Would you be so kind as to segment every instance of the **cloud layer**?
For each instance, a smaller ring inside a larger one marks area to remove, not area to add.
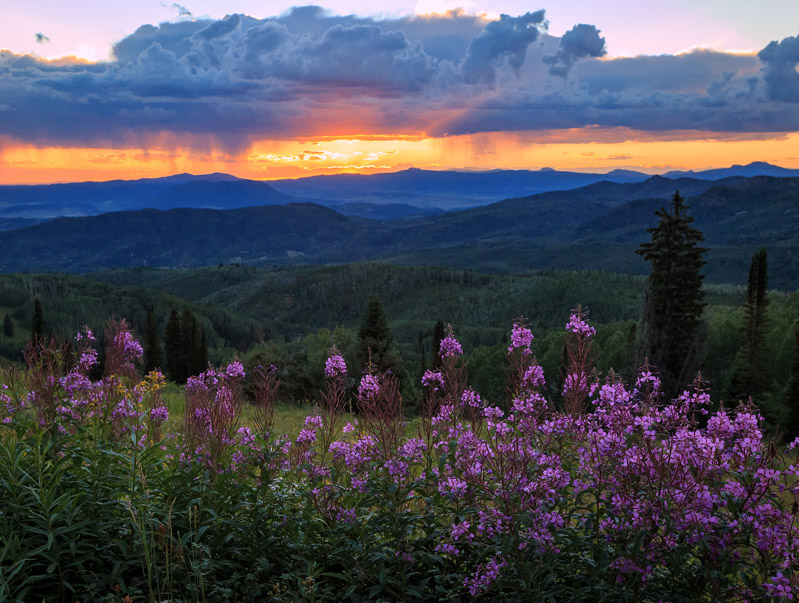
[[[331,15],[310,5],[267,20],[232,14],[219,21],[191,20],[143,26],[114,45],[114,60],[103,64],[66,59],[52,61],[0,50],[0,135],[41,145],[124,145],[157,137],[174,136],[241,149],[254,140],[347,135],[403,134],[440,136],[479,132],[547,130],[592,126],[621,127],[650,131],[697,130],[715,133],[799,131],[799,36],[771,43],[756,56],[700,51],[677,56],[647,56],[607,60],[604,38],[594,25],[578,24],[559,38],[548,35],[544,10],[490,21],[457,11],[441,16],[380,20]]]

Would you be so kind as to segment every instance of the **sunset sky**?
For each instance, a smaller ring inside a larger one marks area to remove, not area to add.
[[[320,7],[251,0],[169,2],[89,0],[4,1],[0,35],[0,184],[151,177],[180,172],[226,172],[242,177],[268,179],[348,172],[373,173],[415,167],[435,169],[555,169],[602,172],[620,168],[659,173],[674,169],[701,169],[764,161],[799,169],[799,11],[794,0],[680,0],[652,2],[562,0],[549,6],[511,0],[394,0],[372,4],[373,12],[363,12],[361,1],[337,0]]]

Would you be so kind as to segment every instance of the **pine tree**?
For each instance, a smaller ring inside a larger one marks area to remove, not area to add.
[[[196,375],[206,370],[208,362],[207,349],[204,327],[193,318],[190,354],[190,365],[189,374]]]
[[[788,422],[785,428],[785,432],[786,438],[790,441],[799,436],[799,321],[794,323],[794,336],[795,340],[789,382],[785,397],[785,402],[788,412]]]
[[[41,303],[38,298],[35,298],[34,303],[34,309],[32,323],[31,338],[35,343],[35,341],[44,339],[45,325]]]
[[[4,317],[3,326],[3,332],[4,336],[9,338],[14,336],[14,327],[13,322],[9,314],[7,312]]]
[[[432,354],[433,358],[432,363],[434,369],[438,369],[441,365],[441,360],[439,353],[440,345],[445,336],[444,324],[440,318],[436,323],[434,327],[432,339]]]
[[[403,371],[401,360],[393,344],[393,337],[382,305],[378,296],[370,296],[366,309],[363,315],[358,333],[358,360],[361,370],[365,370],[370,360],[377,371],[382,372],[390,369],[395,375],[400,376]]]
[[[661,379],[667,394],[675,394],[678,388],[692,378],[701,355],[702,336],[701,332],[702,316],[705,305],[701,269],[705,262],[702,255],[708,250],[699,244],[705,239],[699,230],[691,226],[694,219],[687,214],[688,207],[677,191],[672,200],[671,211],[662,208],[654,214],[659,217],[658,226],[646,230],[651,234],[651,241],[642,244],[636,252],[651,264],[644,309],[642,341],[642,354],[661,372]]]
[[[144,343],[144,371],[147,373],[161,367],[162,363],[161,350],[158,328],[154,314],[154,308],[151,304],[147,309]]]
[[[177,383],[185,383],[187,377],[185,367],[185,352],[181,320],[177,310],[173,307],[166,325],[164,335],[164,344],[166,355],[166,367],[167,377]]]
[[[745,320],[741,335],[741,341],[730,385],[730,397],[734,400],[747,400],[750,396],[757,400],[770,389],[770,374],[766,342],[767,312],[768,301],[767,292],[768,274],[766,249],[762,248],[751,259],[745,305]]]

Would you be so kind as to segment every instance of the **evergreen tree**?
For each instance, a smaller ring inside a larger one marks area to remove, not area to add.
[[[205,371],[208,367],[208,351],[206,338],[204,326],[201,325],[200,330],[200,340],[198,354],[198,362],[197,366],[198,370],[198,373]]]
[[[746,296],[745,313],[745,320],[730,386],[730,397],[734,400],[747,400],[750,396],[757,400],[770,389],[769,365],[766,346],[767,310],[768,301],[767,294],[768,275],[766,250],[762,248],[751,259]]]
[[[794,336],[795,340],[789,382],[785,397],[785,402],[788,412],[788,422],[786,426],[785,433],[786,438],[791,441],[799,435],[799,321],[794,323]]]
[[[34,303],[34,309],[32,322],[31,339],[34,341],[44,339],[45,325],[41,303],[38,298],[35,298]]]
[[[432,339],[432,352],[433,358],[432,363],[434,369],[438,369],[441,365],[441,359],[439,355],[440,345],[445,336],[444,324],[440,318],[436,323],[434,327]]]
[[[642,334],[642,353],[660,372],[666,394],[673,395],[681,385],[693,378],[701,355],[702,336],[700,329],[705,305],[701,269],[705,262],[702,255],[708,250],[699,244],[705,239],[699,230],[691,226],[693,218],[689,216],[682,196],[677,191],[672,200],[671,211],[662,208],[654,214],[659,217],[658,226],[646,230],[651,234],[651,241],[643,243],[636,252],[652,264],[646,292]]]
[[[167,377],[177,383],[185,383],[187,378],[185,366],[185,352],[181,322],[180,316],[175,308],[173,307],[166,325],[164,335],[164,344],[166,355],[166,367]]]
[[[185,308],[180,317],[182,356],[183,383],[190,376],[194,374],[194,368],[193,361],[195,360],[193,352],[195,343],[195,333],[197,329],[196,320],[191,309]]]
[[[162,363],[161,348],[158,329],[154,314],[154,308],[151,304],[147,309],[147,313],[144,342],[144,371],[147,373],[161,367]]]
[[[13,322],[9,314],[7,312],[4,317],[3,326],[3,332],[4,336],[9,338],[14,336],[14,327]]]
[[[207,350],[204,327],[200,325],[193,316],[190,355],[190,367],[189,374],[196,375],[206,370],[208,362]]]
[[[382,305],[378,296],[370,296],[366,309],[362,318],[358,334],[358,360],[361,370],[365,370],[371,357],[371,361],[374,367],[379,373],[390,369],[396,376],[400,377],[403,370],[400,357],[393,344],[393,337]]]

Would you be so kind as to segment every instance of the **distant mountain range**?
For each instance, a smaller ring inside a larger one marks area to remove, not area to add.
[[[376,259],[406,264],[431,263],[486,270],[591,269],[644,274],[648,267],[633,251],[648,236],[645,229],[657,223],[654,214],[678,188],[688,199],[697,227],[703,231],[711,248],[706,272],[710,281],[744,283],[752,253],[764,245],[769,250],[771,286],[799,288],[799,178],[731,177],[715,182],[693,178],[655,177],[634,183],[599,182],[571,191],[553,191],[463,210],[399,220],[384,216],[377,220],[343,214],[315,203],[294,203],[280,191],[284,204],[236,209],[143,209],[76,218],[60,218],[22,229],[7,231],[0,240],[0,272],[49,270],[82,273],[103,268],[144,266],[186,267],[235,262],[263,264],[340,263]]]
[[[636,184],[657,188],[661,179],[675,180],[689,176],[694,193],[709,185],[701,183],[732,177],[767,175],[778,177],[799,177],[799,170],[790,170],[761,162],[748,165],[701,172],[672,172],[660,178],[629,170],[615,170],[607,174],[564,172],[548,169],[535,171],[505,170],[482,172],[434,171],[411,169],[393,173],[368,175],[344,174],[265,182],[241,179],[221,173],[201,175],[179,174],[162,178],[22,186],[0,186],[0,231],[27,225],[17,219],[41,221],[59,217],[76,217],[131,210],[188,208],[203,209],[224,209],[308,202],[335,208],[343,214],[380,220],[407,219],[460,209],[482,206],[504,199],[522,197],[553,191],[572,190],[599,183]],[[642,189],[634,195],[648,195]]]

